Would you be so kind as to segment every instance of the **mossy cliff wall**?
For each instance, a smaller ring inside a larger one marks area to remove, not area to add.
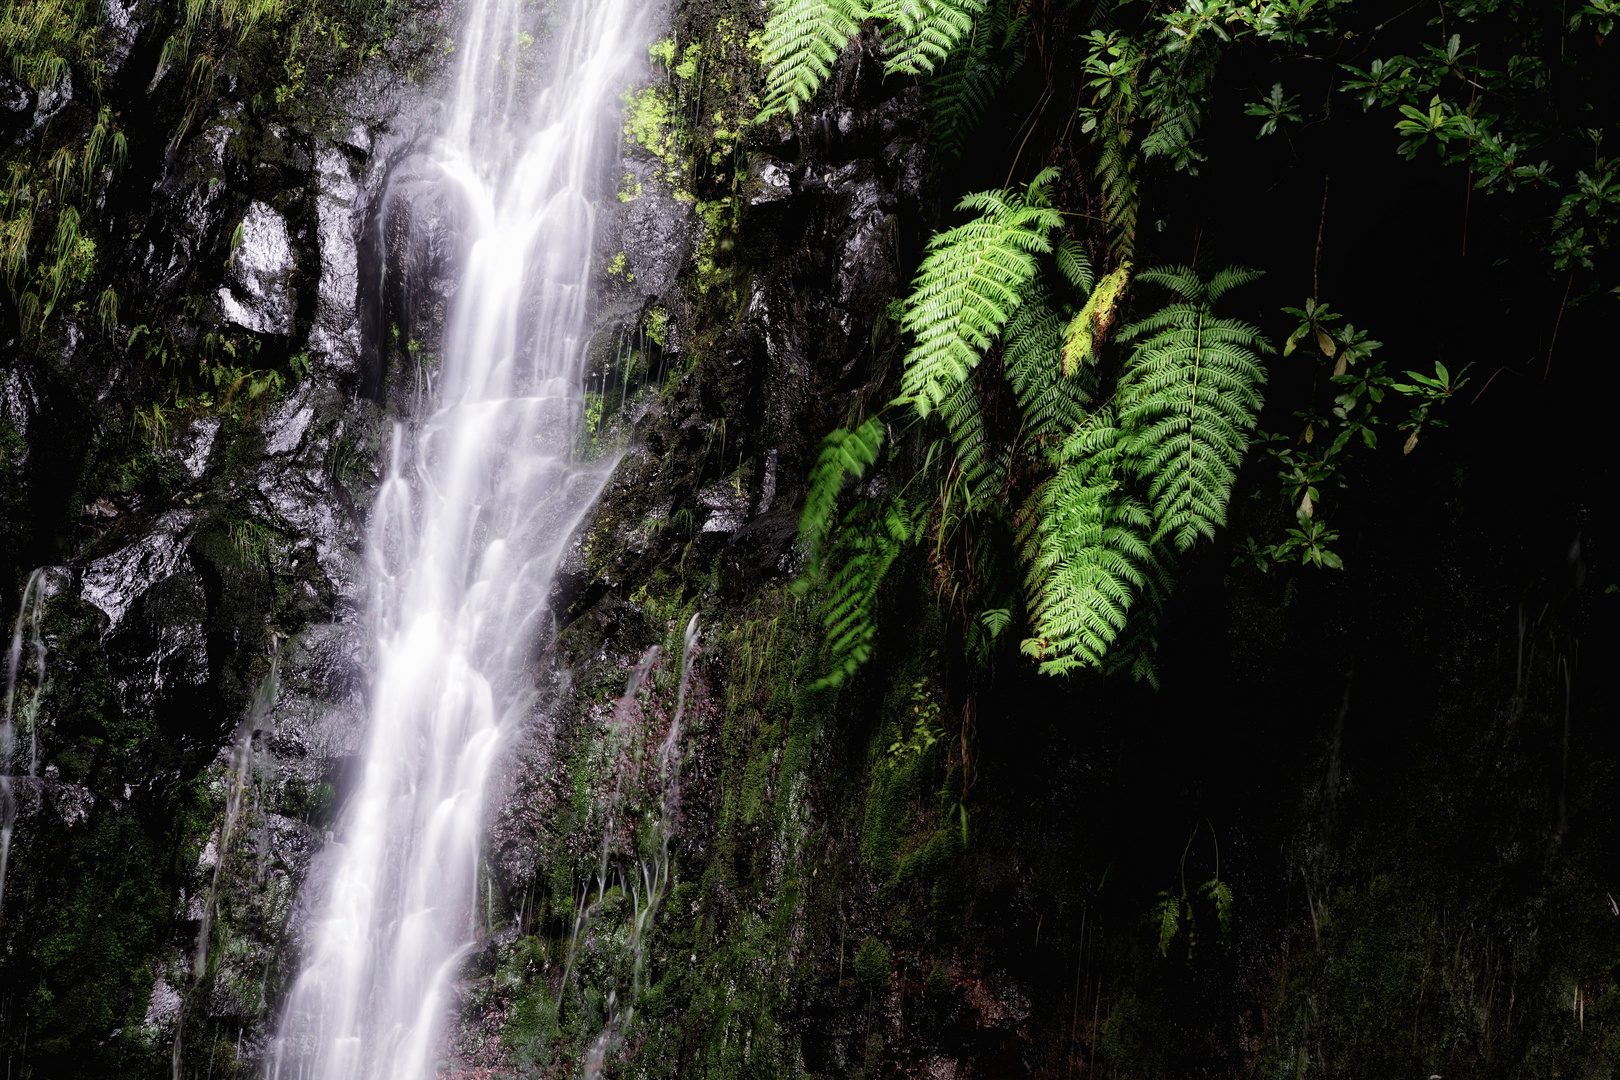
[[[1042,679],[1009,647],[973,660],[921,557],[885,591],[875,658],[840,690],[814,689],[821,659],[817,614],[791,591],[803,482],[820,437],[892,386],[900,336],[889,314],[958,180],[933,152],[920,91],[852,47],[819,99],[793,120],[758,125],[757,4],[680,4],[626,102],[615,217],[601,232],[598,319],[587,382],[590,451],[624,455],[559,575],[557,640],[536,661],[539,703],[515,736],[491,811],[478,951],[470,958],[443,1069],[454,1076],[574,1075],[606,1026],[614,1076],[1610,1076],[1620,1048],[1612,677],[1613,613],[1603,515],[1550,490],[1504,523],[1490,485],[1438,450],[1393,482],[1344,576],[1235,568],[1226,541],[1198,553],[1164,622],[1161,691],[1101,678]],[[18,83],[7,135],[36,160],[84,135],[107,100],[128,134],[128,163],[84,217],[95,266],[38,329],[6,310],[1,554],[13,599],[39,565],[47,665],[37,716],[38,774],[21,780],[0,931],[0,1048],[20,1076],[257,1076],[303,931],[298,891],[342,810],[365,712],[362,541],[389,424],[418,412],[456,261],[447,218],[381,213],[394,172],[429,126],[421,102],[454,50],[448,11],[398,4],[301,7],[220,58],[210,95],[150,80],[178,12],[135,4],[101,90],[54,103]],[[652,753],[675,713],[684,629],[695,613],[702,632],[692,653],[678,798],[667,802]],[[628,934],[669,826],[669,884],[639,959]],[[628,677],[659,647],[641,696],[621,702]],[[96,313],[103,288],[120,298],[110,323]],[[1230,888],[1229,920],[1202,885]],[[1089,180],[1071,160],[1062,183],[1082,192]],[[599,905],[577,932],[581,896]]]

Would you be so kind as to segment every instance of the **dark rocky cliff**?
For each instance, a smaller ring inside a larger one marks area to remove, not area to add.
[[[1620,1044],[1612,738],[1613,609],[1598,481],[1549,484],[1502,513],[1498,495],[1534,469],[1468,453],[1491,438],[1483,420],[1390,486],[1386,504],[1369,508],[1353,577],[1237,568],[1230,542],[1200,553],[1164,621],[1161,690],[1103,677],[1042,678],[1011,648],[975,665],[922,557],[884,594],[884,639],[872,662],[840,690],[814,690],[819,624],[789,587],[803,566],[795,536],[806,476],[821,436],[894,387],[900,336],[891,310],[961,178],[934,153],[919,88],[883,75],[872,48],[848,49],[820,99],[792,121],[757,126],[756,5],[682,4],[627,104],[622,169],[603,243],[586,452],[623,455],[559,576],[556,639],[534,657],[539,703],[516,734],[490,818],[481,945],[466,969],[448,1076],[568,1075],[636,980],[623,931],[635,903],[621,881],[572,951],[577,904],[605,850],[625,868],[646,856],[661,792],[644,756],[675,710],[682,628],[699,616],[671,878],[615,1073],[655,1076],[1502,1075],[1608,1075]],[[343,806],[365,712],[365,526],[394,422],[420,415],[457,259],[449,210],[404,196],[412,146],[429,132],[449,13],[422,6],[330,6],[228,58],[175,142],[190,97],[151,74],[178,13],[138,2],[106,25],[104,97],[4,83],[10,153],[43,159],[111,102],[129,135],[129,161],[85,218],[96,249],[96,279],[31,335],[7,308],[0,408],[0,557],[12,599],[47,598],[17,623],[21,656],[45,648],[43,685],[23,666],[18,697],[39,768],[14,782],[15,820],[0,926],[0,1046],[22,1076],[257,1075],[301,938],[300,894]],[[1199,938],[1161,956],[1155,913],[1185,892]],[[1235,897],[1229,928],[1196,888],[1213,874]],[[643,698],[619,700],[650,646],[663,650]],[[1061,160],[1065,198],[1084,208],[1090,184],[1078,160]],[[98,323],[93,296],[107,285],[121,298],[114,318]],[[868,480],[874,489],[907,482],[898,464]]]

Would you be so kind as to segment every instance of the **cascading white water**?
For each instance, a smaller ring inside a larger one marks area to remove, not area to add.
[[[555,567],[570,534],[599,490],[605,471],[573,457],[582,415],[581,381],[597,191],[612,191],[609,170],[620,92],[646,53],[649,0],[575,0],[552,31],[540,91],[526,101],[518,73],[526,0],[470,0],[448,120],[429,170],[455,190],[466,226],[462,275],[445,335],[438,410],[414,430],[396,429],[392,465],[374,506],[368,569],[374,583],[375,667],[362,773],[315,881],[322,890],[304,959],[282,1018],[271,1075],[319,1080],[415,1080],[433,1073],[457,968],[474,940],[478,915],[478,859],[486,786],[507,729],[533,703],[529,667]]]

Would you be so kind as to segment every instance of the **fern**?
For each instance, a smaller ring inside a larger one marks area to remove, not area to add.
[[[1025,290],[1037,273],[1036,253],[1050,253],[1049,232],[1061,226],[1061,215],[1048,204],[1044,189],[1057,172],[1047,168],[1032,181],[1024,195],[983,192],[966,196],[957,209],[981,211],[979,218],[933,237],[907,301],[902,325],[916,336],[916,343],[906,357],[901,393],[925,419],[962,383],[1021,303]]]
[[[1039,660],[1042,673],[1062,674],[1085,665],[1101,665],[1111,645],[1126,627],[1130,610],[1140,592],[1162,573],[1150,539],[1152,516],[1124,488],[1123,438],[1107,408],[1067,439],[1058,455],[1057,473],[1035,491],[1025,509],[1021,537],[1033,634],[1022,643],[1022,652]]]
[[[1135,173],[1137,158],[1129,148],[1130,134],[1128,119],[1104,133],[1097,171],[1104,205],[1104,217],[1114,230],[1112,249],[1126,259],[1133,254],[1139,202],[1138,186]]]
[[[1196,148],[1197,132],[1203,120],[1209,85],[1213,80],[1219,53],[1213,49],[1196,47],[1173,52],[1153,70],[1142,91],[1143,112],[1152,126],[1142,141],[1143,157],[1169,157],[1178,171],[1185,169],[1196,174],[1196,166],[1204,157]]]
[[[862,477],[867,466],[875,463],[885,437],[885,427],[876,416],[852,430],[836,429],[823,439],[817,459],[809,478],[804,508],[801,514],[799,536],[814,556],[824,546],[838,498],[848,477]]]
[[[1093,270],[1082,246],[1073,237],[1064,237],[1057,246],[1055,253],[1055,262],[1060,272],[1073,289],[1083,295],[1089,294],[1096,285]]]
[[[949,432],[955,452],[955,473],[966,494],[970,510],[988,501],[994,493],[1005,486],[1007,474],[1007,456],[991,445],[973,379],[965,379],[946,399],[939,410]]]
[[[993,98],[1017,64],[1017,59],[1001,61],[997,57],[1021,31],[1026,19],[1010,20],[1005,7],[998,3],[974,19],[971,33],[950,56],[926,86],[933,127],[933,141],[940,155],[955,158],[963,152],[967,138],[983,119]]]
[[[858,36],[871,12],[861,0],[778,0],[766,22],[763,35],[764,59],[767,69],[764,117],[785,110],[793,115],[814,96],[850,40]]]
[[[1077,429],[1085,420],[1091,399],[1080,379],[1065,377],[1059,358],[1065,318],[1051,306],[1049,295],[1038,283],[1031,287],[1022,305],[1004,329],[1003,370],[1011,385],[1022,417],[1024,438],[1037,445],[1054,441]]]
[[[915,532],[905,503],[892,496],[877,504],[860,499],[834,528],[834,513],[847,479],[858,478],[877,461],[887,431],[879,418],[873,417],[853,429],[836,429],[824,439],[809,478],[799,529],[800,540],[810,551],[810,563],[804,575],[791,586],[794,593],[803,596],[815,586],[826,593],[819,602],[829,658],[829,671],[812,688],[837,687],[869,657],[876,637],[875,605],[878,590],[891,563]],[[828,580],[823,580],[823,562],[839,567]]]
[[[1131,264],[1127,259],[1104,278],[1102,282],[1092,291],[1081,311],[1071,321],[1065,331],[1062,348],[1062,368],[1065,375],[1073,374],[1082,364],[1094,362],[1095,351],[1112,327],[1118,305],[1130,276]]]
[[[1119,392],[1121,425],[1129,430],[1130,470],[1145,481],[1155,523],[1154,540],[1169,537],[1183,551],[1224,524],[1231,488],[1262,402],[1258,388],[1266,379],[1253,349],[1267,348],[1257,329],[1245,322],[1216,318],[1210,305],[1229,289],[1259,277],[1255,272],[1230,267],[1204,284],[1189,267],[1143,271],[1141,280],[1160,284],[1184,297],[1121,332],[1120,341],[1142,338],[1126,366]]]
[[[812,690],[838,687],[869,659],[877,636],[876,605],[878,591],[892,563],[917,532],[910,509],[899,497],[891,496],[876,504],[860,502],[845,519],[837,546],[840,568],[828,583],[821,609],[828,657],[827,673],[810,685]]]
[[[878,0],[871,14],[889,23],[884,33],[884,48],[891,56],[885,63],[885,73],[892,74],[927,75],[932,73],[974,28],[974,19],[984,13],[986,0]]]

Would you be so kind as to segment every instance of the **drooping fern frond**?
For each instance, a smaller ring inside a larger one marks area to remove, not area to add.
[[[831,72],[837,59],[871,14],[864,0],[776,0],[763,32],[764,59],[767,70],[764,117],[785,110],[795,116],[799,108],[810,100]]]
[[[1022,417],[1024,439],[1035,445],[1049,444],[1068,435],[1085,421],[1091,398],[1082,380],[1065,376],[1060,354],[1065,317],[1052,306],[1047,291],[1036,284],[1006,327],[1003,336],[1003,371],[1011,384]]]
[[[877,0],[872,9],[873,16],[888,23],[883,35],[885,52],[890,56],[885,62],[885,74],[927,75],[932,73],[973,29],[975,19],[985,11],[985,0]]]
[[[1082,245],[1072,237],[1065,236],[1059,243],[1055,251],[1055,261],[1060,272],[1068,282],[1072,288],[1082,295],[1088,295],[1096,285],[1093,269]]]
[[[867,466],[876,462],[886,434],[883,424],[876,416],[853,429],[836,429],[823,439],[817,459],[809,477],[805,503],[799,526],[799,538],[814,555],[823,547],[831,526],[838,497],[849,477],[861,478]]]
[[[1020,535],[1031,621],[1031,636],[1022,643],[1022,652],[1039,660],[1042,673],[1062,674],[1083,666],[1100,666],[1116,638],[1125,630],[1132,606],[1153,577],[1162,574],[1151,540],[1152,519],[1146,508],[1128,494],[1124,485],[1124,440],[1110,409],[1103,409],[1067,440],[1057,454],[1057,473],[1037,489],[1024,509]]]
[[[1139,203],[1136,169],[1137,157],[1130,147],[1131,132],[1127,120],[1105,132],[1102,137],[1097,173],[1103,199],[1103,215],[1113,230],[1111,246],[1115,253],[1128,259],[1133,253]]]
[[[1142,90],[1142,113],[1152,124],[1141,145],[1143,156],[1149,158],[1161,156],[1170,158],[1177,172],[1184,169],[1196,174],[1196,166],[1204,158],[1197,148],[1197,137],[1208,103],[1210,84],[1213,80],[1219,52],[1215,49],[1197,46],[1170,52],[1154,67]]]
[[[832,559],[840,566],[829,582],[821,607],[821,619],[826,633],[827,673],[811,685],[811,690],[841,686],[870,656],[877,637],[876,598],[886,573],[906,544],[914,540],[917,529],[910,507],[898,497],[890,495],[878,503],[859,502],[844,519]]]
[[[1005,6],[997,2],[974,19],[971,32],[950,55],[926,86],[935,147],[945,157],[960,157],[968,138],[987,114],[992,99],[1018,64],[1019,58],[1001,55],[1020,34],[1027,17],[1010,19]]]
[[[1118,396],[1121,426],[1128,430],[1130,470],[1143,479],[1153,512],[1155,541],[1168,537],[1183,552],[1224,524],[1232,486],[1262,402],[1259,390],[1266,377],[1254,349],[1270,349],[1256,327],[1240,321],[1215,317],[1211,304],[1224,292],[1258,275],[1238,268],[1222,271],[1205,285],[1189,267],[1143,271],[1139,279],[1161,285],[1183,297],[1121,332],[1120,341],[1140,339],[1122,375]]]
[[[1049,232],[1061,226],[1061,215],[1048,204],[1044,188],[1057,173],[1049,168],[1033,179],[1024,195],[984,192],[968,195],[958,205],[959,210],[979,210],[980,216],[964,225],[933,236],[906,303],[902,324],[917,340],[906,357],[901,392],[925,419],[961,384],[1019,306],[1038,268],[1035,254],[1050,252]]]
[[[974,383],[972,378],[960,382],[938,409],[949,431],[955,455],[954,475],[956,481],[966,495],[969,511],[986,503],[1005,486],[1008,460],[1004,450],[999,450],[991,443]]]
[[[1106,336],[1114,321],[1118,306],[1130,277],[1131,263],[1126,260],[1104,278],[1091,293],[1081,310],[1068,325],[1064,332],[1062,348],[1062,367],[1064,375],[1070,375],[1086,364],[1095,362],[1097,348]]]

